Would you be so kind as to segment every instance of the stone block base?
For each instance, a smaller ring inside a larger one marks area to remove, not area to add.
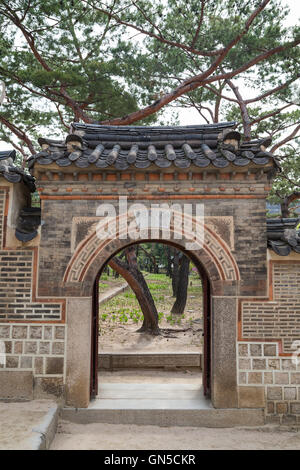
[[[0,399],[19,400],[33,400],[33,375],[31,371],[10,371],[2,370],[0,373]]]

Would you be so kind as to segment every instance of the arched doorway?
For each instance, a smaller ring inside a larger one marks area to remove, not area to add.
[[[206,398],[210,398],[211,394],[211,288],[208,275],[204,267],[198,259],[187,251],[180,248],[181,252],[185,251],[185,254],[195,265],[202,282],[202,303],[203,325],[203,349],[202,354],[203,358],[202,363],[202,377],[203,393]],[[99,281],[103,271],[111,259],[124,249],[124,247],[108,258],[106,263],[101,267],[95,278],[93,290],[91,337],[91,352],[90,397],[95,398],[98,393],[98,342],[99,320]],[[174,243],[160,239],[158,243],[169,245],[178,248]],[[142,240],[137,243],[131,243],[126,246],[142,244]]]
[[[236,294],[240,281],[240,273],[235,259],[230,248],[226,243],[211,227],[204,224],[204,241],[201,248],[186,250],[186,246],[192,239],[185,235],[178,239],[177,227],[170,225],[168,241],[163,237],[161,232],[157,238],[141,238],[139,242],[157,241],[169,243],[186,253],[191,259],[200,272],[206,273],[210,296],[206,300],[208,306],[210,297],[210,341],[207,346],[211,351],[210,355],[211,359],[209,387],[211,392],[211,400],[214,407],[221,408],[233,408],[238,406],[237,397],[237,375],[236,352],[237,330],[237,312]],[[67,303],[67,317],[68,335],[66,361],[66,388],[67,404],[78,407],[87,407],[90,401],[91,365],[91,354],[92,350],[91,333],[92,304],[95,281],[99,273],[110,259],[122,249],[137,242],[129,237],[122,237],[118,231],[110,238],[104,240],[98,238],[95,227],[77,246],[66,268],[63,278],[63,287],[68,294]],[[108,230],[111,224],[115,226],[115,218],[107,222]]]

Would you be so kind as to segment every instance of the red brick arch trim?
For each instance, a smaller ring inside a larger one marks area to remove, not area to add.
[[[63,280],[64,283],[83,282],[92,264],[97,261],[99,264],[99,258],[103,262],[107,261],[112,255],[121,249],[136,242],[129,238],[124,239],[120,238],[122,231],[117,231],[116,236],[112,239],[98,239],[96,228],[92,233],[87,236],[77,247],[66,269]],[[204,225],[204,241],[202,249],[192,251],[191,254],[199,260],[207,271],[209,275],[213,276],[212,267],[214,267],[214,277],[224,281],[236,281],[240,280],[240,275],[238,267],[229,247],[210,227]],[[193,238],[185,234],[184,238],[178,239],[179,232],[175,227],[171,225],[170,230],[170,240],[164,239],[160,231],[160,236],[155,238],[156,241],[168,242],[184,249],[185,251],[186,242]],[[107,231],[115,225],[116,221],[120,221],[120,217],[117,217],[113,220],[107,221],[106,226]],[[137,242],[146,241],[151,241],[151,237],[143,240],[135,240]]]

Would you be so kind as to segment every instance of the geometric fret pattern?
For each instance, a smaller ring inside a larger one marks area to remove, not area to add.
[[[236,280],[240,279],[238,267],[227,244],[218,237],[211,227],[205,227],[203,248],[204,250],[218,270],[220,278],[226,280]],[[95,228],[92,233],[87,236],[77,247],[70,261],[64,276],[64,282],[79,282],[83,281],[85,268],[90,265],[94,258],[110,241],[98,238]],[[111,219],[104,228],[108,232],[110,227],[116,226],[116,220]],[[170,226],[171,240],[176,232]],[[158,238],[163,241],[163,237],[159,234]],[[114,240],[118,238],[119,234],[117,232]],[[174,241],[178,242],[175,236]],[[131,222],[129,218],[128,224]]]

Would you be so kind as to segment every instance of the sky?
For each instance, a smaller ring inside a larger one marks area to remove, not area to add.
[[[200,120],[199,114],[196,110],[192,108],[187,110],[180,108],[174,108],[166,111],[166,117],[171,116],[171,113],[178,112],[179,124],[183,126],[188,125],[193,125],[203,123],[202,119]],[[286,24],[287,26],[295,24],[300,17],[300,0],[282,0],[282,4],[290,6],[290,14],[287,19]],[[251,98],[251,96],[254,96],[255,90],[247,88],[243,90],[241,87],[241,91],[243,91],[243,95],[247,99]],[[12,146],[0,140],[0,150],[7,150],[12,148]],[[0,113],[1,111],[1,104],[0,106]]]

